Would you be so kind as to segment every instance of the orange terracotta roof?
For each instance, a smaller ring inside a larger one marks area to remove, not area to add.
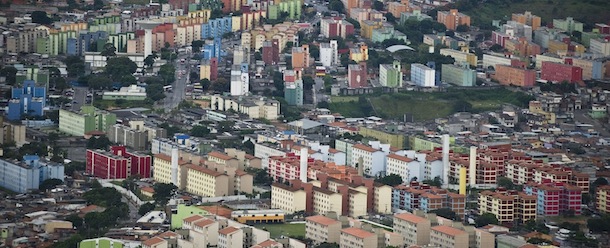
[[[315,216],[311,216],[306,218],[307,221],[311,221],[312,222],[317,223],[324,226],[328,226],[332,224],[334,224],[340,222],[336,220],[325,216],[319,215]]]
[[[458,235],[467,234],[466,232],[452,227],[441,225],[440,226],[436,226],[431,228],[433,230],[446,234],[450,236],[456,236]]]
[[[164,238],[171,238],[180,236],[176,233],[172,231],[167,231],[158,235],[157,236],[157,237]]]
[[[214,177],[218,177],[223,175],[225,174],[214,170],[209,169],[202,166],[194,165],[189,165],[188,169],[189,168],[198,171],[205,174],[210,175]]]
[[[280,246],[281,244],[273,240],[269,239],[267,240],[262,242],[252,247],[253,248],[258,248],[275,247]]]
[[[222,160],[229,160],[233,158],[227,155],[227,154],[215,151],[211,151],[213,152],[208,153],[208,157],[214,157],[218,158]]]
[[[230,227],[227,227],[218,231],[219,234],[225,235],[225,236],[240,230],[240,229],[237,228],[232,226],[228,226]]]
[[[203,219],[204,219],[204,217],[199,215],[194,215],[189,217],[188,217],[184,219],[183,218],[183,222],[191,223],[198,220]]]
[[[202,228],[210,225],[214,223],[215,223],[215,221],[210,219],[204,218],[202,219],[197,221],[193,223],[193,226],[202,227]]]
[[[199,206],[199,208],[205,210],[210,213],[215,215],[222,216],[226,218],[230,219],[231,217],[232,210],[228,208],[218,205],[214,205],[212,206]]]
[[[82,213],[86,213],[93,212],[101,212],[105,210],[105,209],[106,208],[95,205],[90,205],[80,209],[81,214]]]
[[[272,186],[273,187],[281,188],[282,189],[293,192],[299,191],[301,189],[295,188],[294,188],[290,186],[280,183],[273,183]]]
[[[405,162],[407,162],[408,163],[413,161],[413,159],[409,158],[408,157],[395,154],[393,154],[393,153],[386,156],[389,158],[390,158]]]
[[[171,156],[170,156],[163,154],[156,154],[154,155],[155,159],[160,159],[166,161],[171,162]],[[187,164],[188,162],[181,159],[179,159],[178,164],[180,165]]]
[[[157,237],[154,237],[147,240],[142,243],[143,245],[148,247],[165,242],[165,240],[161,238]]]
[[[345,233],[354,236],[358,238],[363,239],[370,237],[375,236],[375,234],[369,232],[361,229],[359,228],[352,227],[350,228],[346,228],[341,230],[342,233]]]
[[[413,223],[420,223],[425,221],[428,220],[424,218],[413,214],[408,213],[405,213],[401,214],[396,214],[394,217],[399,219],[407,221]]]
[[[378,150],[366,145],[360,144],[355,144],[357,145],[353,145],[353,149],[354,148],[362,150],[369,152],[374,152],[378,151]]]

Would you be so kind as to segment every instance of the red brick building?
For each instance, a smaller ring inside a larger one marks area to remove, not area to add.
[[[133,175],[138,175],[144,178],[149,178],[151,175],[151,170],[152,160],[150,156],[127,152],[124,146],[115,146],[110,148],[112,152],[110,152],[99,150],[92,150],[88,149],[86,155],[86,173],[104,179],[123,179]]]
[[[546,61],[542,63],[541,72],[541,79],[554,82],[560,82],[567,81],[571,83],[578,82],[582,81],[582,68],[574,66],[568,64],[556,63]]]
[[[262,52],[262,58],[266,65],[274,65],[278,63],[279,61],[279,42],[276,38],[271,41],[266,41],[263,43]]]
[[[358,64],[352,64],[348,65],[348,86],[351,88],[360,88],[367,87],[368,85],[368,78],[367,67],[365,62],[362,62]]]
[[[579,187],[565,183],[551,182],[545,182],[541,184],[530,183],[525,186],[525,192],[529,195],[535,195],[537,198],[537,214],[544,216],[557,216],[567,211],[573,210],[575,215],[581,215],[582,193],[582,189]]]
[[[525,87],[531,87],[535,84],[536,78],[536,72],[533,70],[524,69],[516,67],[509,66],[503,65],[497,65],[495,69],[496,69],[495,74],[491,77],[496,80],[503,85],[511,85]]]

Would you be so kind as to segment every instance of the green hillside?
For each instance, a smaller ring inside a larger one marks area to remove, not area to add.
[[[552,22],[552,19],[561,19],[570,16],[590,26],[596,23],[608,23],[610,20],[610,1],[606,0],[461,0],[452,7],[456,7],[461,11],[471,16],[473,24],[483,26],[490,25],[492,20],[497,19],[509,20],[512,13],[522,13],[526,11],[531,11],[532,13],[541,17],[543,24]]]

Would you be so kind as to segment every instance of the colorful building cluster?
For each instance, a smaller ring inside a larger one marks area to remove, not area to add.
[[[64,164],[42,161],[38,155],[26,155],[20,160],[6,160],[0,159],[0,187],[18,193],[26,193],[33,190],[38,190],[41,183],[48,179],[58,179],[62,181],[64,180]]]
[[[404,210],[408,211],[421,210],[427,213],[438,209],[445,208],[451,209],[459,218],[464,218],[465,214],[465,195],[449,192],[447,190],[413,181],[406,185],[398,185],[393,188],[392,199],[392,208],[395,210]]]

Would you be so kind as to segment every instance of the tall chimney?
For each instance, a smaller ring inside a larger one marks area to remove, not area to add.
[[[477,153],[477,147],[475,146],[471,146],[469,156],[470,154],[469,161],[469,184],[472,188],[473,187],[476,185],[476,173]]]
[[[450,147],[449,142],[450,144],[449,135],[445,133],[442,137],[442,152],[443,172],[443,183],[446,188],[449,184],[449,172],[450,168],[449,163],[449,153]]]
[[[308,168],[307,164],[308,160],[308,148],[306,147],[302,147],[300,151],[300,181],[306,183],[307,181]]]
[[[178,165],[179,155],[178,150],[177,148],[173,148],[171,152],[171,181],[175,186],[179,187],[178,182]]]

